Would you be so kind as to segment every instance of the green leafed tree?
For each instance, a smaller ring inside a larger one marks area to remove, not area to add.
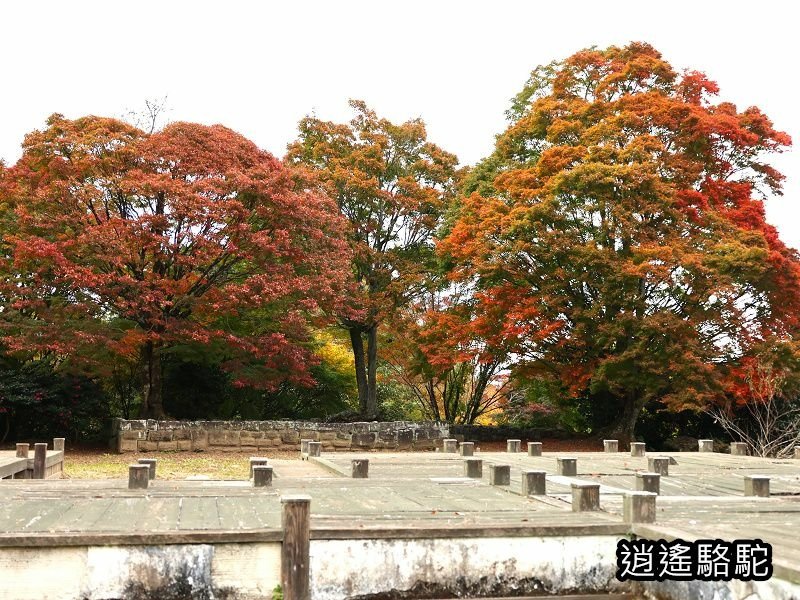
[[[349,123],[338,124],[309,116],[300,121],[298,139],[288,147],[287,160],[296,165],[304,165],[314,172],[322,189],[338,203],[339,210],[349,223],[349,238],[353,253],[351,272],[357,288],[350,310],[340,314],[341,323],[349,332],[354,357],[360,408],[363,415],[373,418],[377,413],[378,329],[387,316],[406,303],[419,292],[434,251],[433,235],[455,190],[457,158],[427,140],[424,123],[417,118],[398,125],[378,116],[361,101],[350,101],[355,114]]]

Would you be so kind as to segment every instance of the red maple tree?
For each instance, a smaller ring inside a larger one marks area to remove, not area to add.
[[[224,126],[174,123],[151,135],[118,120],[90,116],[74,120],[53,114],[44,130],[27,135],[21,160],[5,172],[0,183],[0,199],[6,222],[5,249],[2,266],[2,339],[9,352],[44,352],[85,357],[100,344],[116,353],[140,358],[144,373],[143,416],[164,417],[161,389],[161,355],[171,345],[189,340],[219,347],[239,383],[269,387],[284,379],[308,383],[309,353],[302,347],[309,325],[334,310],[341,297],[351,258],[336,204],[310,188],[299,173]],[[255,360],[261,369],[239,369]]]

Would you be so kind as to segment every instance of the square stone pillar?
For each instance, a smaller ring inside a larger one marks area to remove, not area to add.
[[[572,495],[572,508],[573,512],[597,511],[600,510],[600,501],[599,484],[585,483],[571,483]]]
[[[530,456],[542,456],[542,442],[527,442],[528,454]]]
[[[505,486],[510,485],[510,465],[498,465],[494,464],[490,465],[489,480],[490,485],[497,486]]]
[[[625,523],[653,523],[656,519],[656,501],[657,495],[649,492],[632,492],[624,495],[623,500],[623,518]]]
[[[564,476],[577,476],[577,459],[569,457],[557,457],[557,474]]]
[[[522,471],[522,496],[542,495],[546,495],[546,472],[542,471]]]

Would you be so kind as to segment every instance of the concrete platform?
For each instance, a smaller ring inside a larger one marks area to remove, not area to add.
[[[711,453],[658,453],[671,458],[668,475],[662,475],[655,523],[629,524],[622,521],[622,495],[635,489],[636,472],[648,470],[647,457],[632,457],[625,453],[577,453],[577,475],[556,475],[556,453],[533,457],[520,453],[475,453],[483,462],[483,479],[464,478],[464,459],[457,454],[429,453],[335,453],[304,461],[273,461],[274,476],[272,488],[254,488],[246,481],[152,481],[148,490],[128,490],[126,479],[107,481],[53,480],[5,480],[0,483],[0,570],[29,549],[43,556],[60,549],[79,554],[74,560],[87,566],[83,586],[119,589],[122,584],[96,579],[105,571],[93,562],[110,560],[99,548],[115,548],[125,565],[141,552],[181,563],[188,552],[211,547],[205,560],[219,581],[237,581],[246,562],[228,562],[225,552],[237,552],[247,557],[270,556],[269,567],[235,598],[262,597],[275,582],[274,555],[282,540],[280,497],[302,493],[311,496],[311,562],[315,598],[367,597],[373,589],[407,589],[419,576],[457,579],[465,574],[489,573],[517,586],[530,573],[529,590],[548,593],[624,593],[633,589],[614,580],[616,540],[636,536],[657,539],[760,539],[773,545],[774,580],[738,590],[733,581],[726,597],[800,597],[800,466],[800,461],[763,459]],[[599,483],[600,511],[573,512],[571,501],[572,483]],[[527,497],[522,495],[522,470],[546,470],[547,495]],[[744,497],[744,475],[769,475],[772,495],[767,498]],[[489,485],[490,465],[510,465],[512,478],[508,486]],[[350,478],[352,459],[369,459],[367,479]],[[656,590],[667,598],[685,597],[663,589]],[[120,570],[119,582],[134,576]],[[30,575],[30,586],[38,585],[37,576]]]

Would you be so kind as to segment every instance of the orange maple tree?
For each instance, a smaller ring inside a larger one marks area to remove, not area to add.
[[[341,324],[348,330],[354,355],[360,410],[365,416],[374,417],[378,412],[377,386],[378,336],[380,324],[419,293],[434,250],[433,235],[455,190],[457,158],[428,141],[424,124],[419,118],[398,125],[378,116],[361,101],[350,101],[356,116],[347,124],[338,124],[309,116],[300,122],[299,138],[289,146],[287,160],[312,170],[325,193],[337,201],[340,212],[349,221],[348,236],[353,252],[352,275],[357,291],[350,299],[350,310],[340,313]]]
[[[236,383],[271,387],[284,380],[309,383],[309,354],[304,347],[309,326],[338,308],[351,258],[336,205],[326,196],[313,191],[298,173],[229,128],[176,122],[151,135],[115,119],[88,117],[72,120],[53,114],[44,130],[27,135],[21,160],[2,175],[0,198],[6,222],[2,268],[2,340],[8,351],[83,356],[101,344],[118,354],[140,358],[144,373],[143,416],[164,417],[161,389],[161,355],[169,346],[188,340],[220,348],[226,367],[236,373]]]
[[[765,220],[763,193],[780,194],[782,177],[766,160],[792,142],[756,107],[741,111],[729,102],[714,103],[718,87],[700,72],[677,73],[654,48],[642,42],[621,48],[589,49],[535,70],[508,113],[512,124],[498,139],[495,151],[468,176],[458,218],[440,248],[455,261],[454,280],[474,288],[465,322],[492,327],[480,335],[500,336],[530,373],[560,382],[566,394],[609,402],[606,434],[629,440],[644,404],[655,399],[675,409],[700,406],[724,394],[726,371],[759,345],[793,343],[800,313],[800,261]],[[494,314],[493,322],[479,317]]]

